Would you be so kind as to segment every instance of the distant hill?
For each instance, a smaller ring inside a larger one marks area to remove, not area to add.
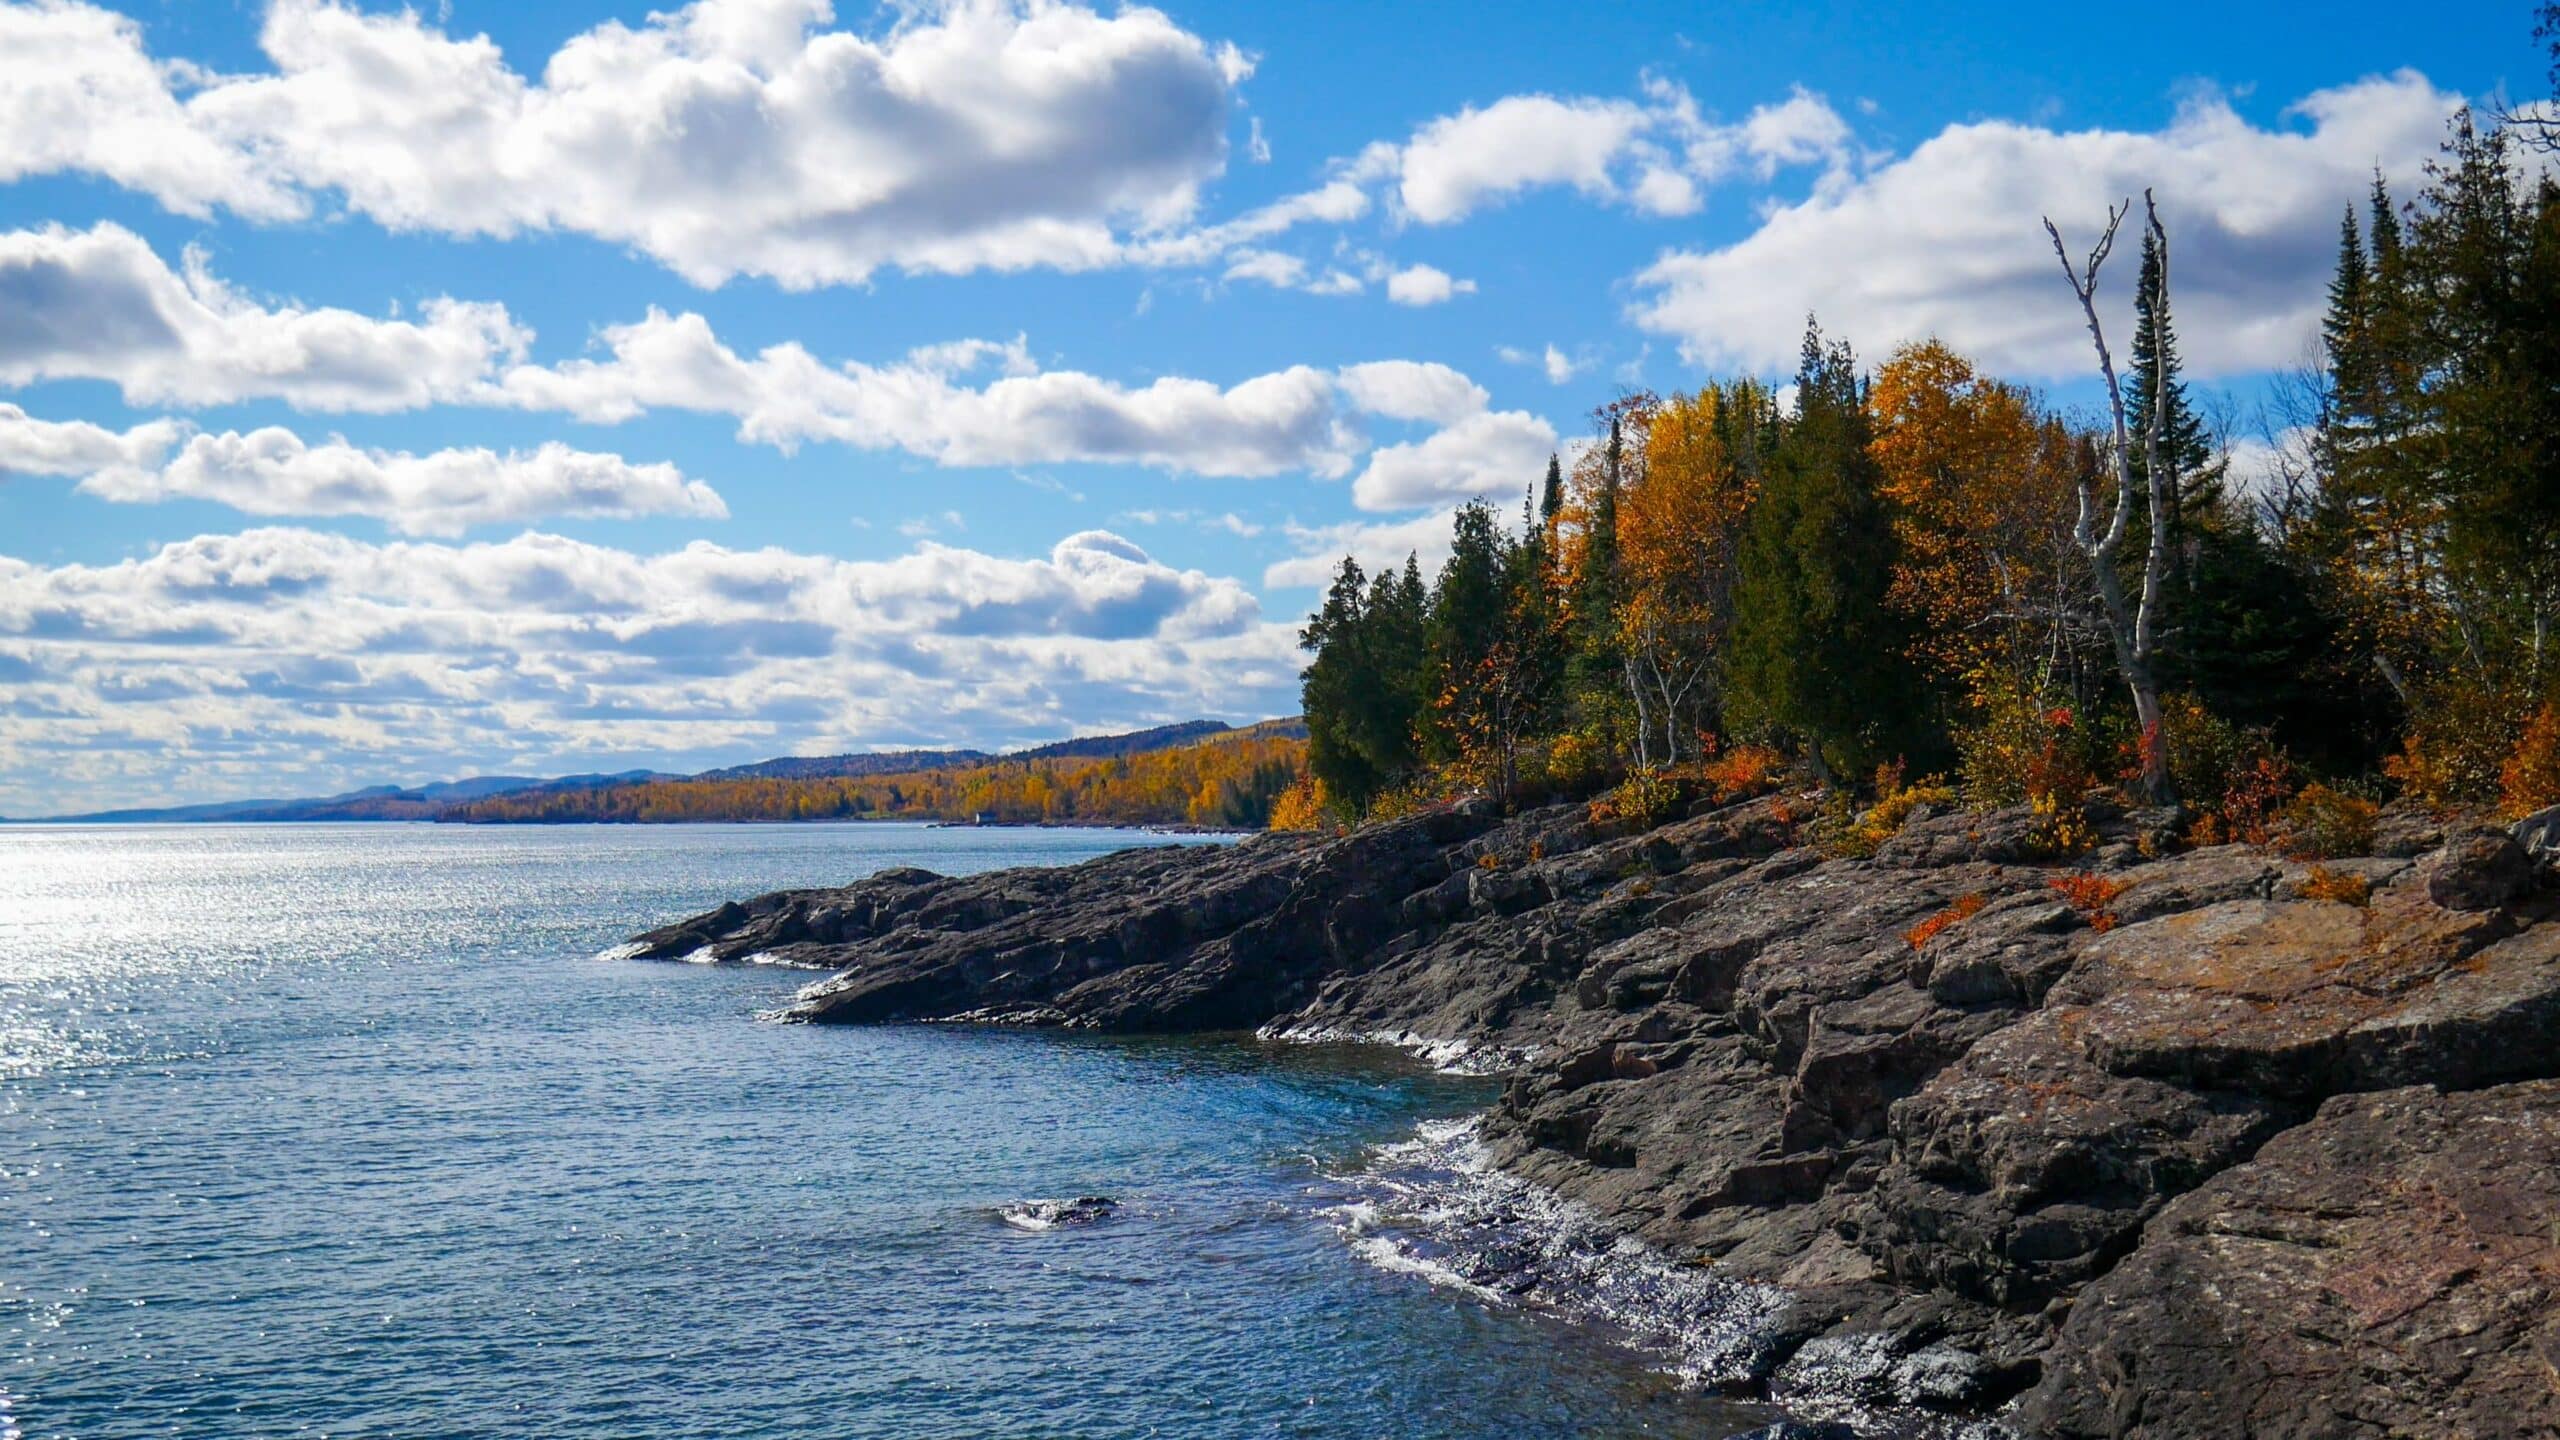
[[[496,819],[497,815],[460,813],[506,796],[515,802],[506,808],[559,819],[608,818],[609,807],[587,799],[595,792],[628,792],[647,785],[692,782],[805,782],[958,771],[996,764],[1126,758],[1224,737],[1304,739],[1304,721],[1294,718],[1239,728],[1214,720],[1185,721],[1128,733],[1075,738],[999,755],[973,749],[889,751],[772,759],[685,776],[644,770],[559,777],[483,776],[411,787],[375,786],[326,797],[259,799],[157,808],[135,808],[48,817],[34,823],[216,823],[347,821],[427,821],[453,818]]]
[[[658,823],[891,819],[1034,824],[1183,825],[1261,829],[1275,802],[1302,774],[1306,747],[1303,723],[1292,718],[1239,729],[1214,721],[1188,722],[1120,736],[1093,737],[994,756],[962,752],[973,757],[916,770],[880,769],[855,774],[810,772],[853,757],[823,757],[571,792],[517,791],[454,806],[438,818],[467,824]]]

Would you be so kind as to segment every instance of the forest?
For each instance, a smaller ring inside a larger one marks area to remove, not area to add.
[[[925,820],[1019,824],[1164,825],[1259,829],[1269,822],[1274,802],[1300,777],[1305,746],[1294,721],[1274,721],[1216,735],[1200,742],[1118,756],[1035,755],[888,773],[809,777],[775,775],[657,780],[583,790],[515,792],[456,807],[439,818],[470,823],[667,823],[716,821]]]
[[[2237,428],[2184,378],[2173,316],[2175,195],[2137,197],[2109,214],[2048,220],[2055,300],[2086,323],[2103,409],[2076,414],[1932,341],[1905,345],[1872,366],[1810,323],[1792,388],[1736,377],[1677,394],[1627,393],[1595,412],[1593,443],[1534,481],[1516,525],[1480,501],[1457,513],[1450,557],[1432,578],[1411,559],[1373,575],[1346,557],[1304,633],[1308,776],[1281,802],[1277,824],[1338,826],[1476,792],[1509,804],[1563,796],[1644,818],[1697,791],[1733,795],[1801,772],[1832,796],[1821,823],[1849,847],[1917,804],[2034,805],[2057,855],[2082,843],[2084,802],[2102,792],[2164,811],[2195,842],[2242,839],[2334,854],[2368,839],[2376,806],[2391,798],[2516,815],[2560,801],[2560,334],[2560,201],[2551,108],[2455,120],[2419,194],[2399,196],[2381,182],[2342,215],[2319,352],[2273,394],[2252,465],[2236,467]],[[2100,286],[2132,279],[2131,333],[2107,334]]]

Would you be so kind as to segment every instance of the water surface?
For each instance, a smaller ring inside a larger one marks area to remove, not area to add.
[[[1429,1120],[1481,1107],[1489,1088],[1375,1052],[1275,1049],[1240,1040],[1134,1042],[928,1028],[842,1029],[759,1023],[805,974],[596,960],[631,932],[767,887],[839,883],[892,864],[958,871],[1075,860],[1144,839],[1124,832],[855,826],[473,828],[354,826],[0,828],[0,1437],[347,1436],[1101,1437],[1723,1435],[1746,1424],[1595,1335],[1361,1261],[1339,1218],[1365,1158]],[[1008,1202],[1099,1192],[1123,1203],[1102,1225],[1029,1234],[999,1221]]]

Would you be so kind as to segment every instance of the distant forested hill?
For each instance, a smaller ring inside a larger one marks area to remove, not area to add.
[[[470,823],[657,823],[849,819],[978,820],[1011,824],[1175,824],[1259,828],[1268,822],[1274,801],[1300,778],[1305,754],[1304,724],[1293,718],[1237,729],[1207,720],[1126,735],[1071,741],[1001,757],[980,756],[918,769],[843,774],[782,772],[775,767],[870,759],[856,756],[777,762],[681,779],[662,778],[577,791],[527,791],[496,795],[452,807],[438,818]]]

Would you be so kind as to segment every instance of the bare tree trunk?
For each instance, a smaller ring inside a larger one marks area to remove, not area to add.
[[[2043,222],[2068,280],[2082,307],[2109,398],[2111,432],[2105,462],[2114,491],[2114,510],[2102,535],[2097,529],[2097,476],[2086,466],[2079,476],[2074,541],[2090,564],[2108,621],[2115,654],[2131,694],[2141,730],[2142,787],[2155,804],[2174,800],[2161,701],[2154,663],[2157,653],[2156,623],[2169,543],[2169,499],[2158,452],[2165,411],[2166,366],[2154,366],[2152,399],[2142,437],[2149,533],[2138,600],[2129,600],[2112,563],[2128,534],[2133,511],[2132,448],[2122,390],[2093,300],[2099,273],[2131,204],[2111,208],[2105,229],[2083,264],[2074,264],[2053,221]],[[2167,238],[2149,191],[2145,191],[2146,223],[2159,252],[2158,285],[2151,299],[2157,312],[2167,309],[2169,255]]]

